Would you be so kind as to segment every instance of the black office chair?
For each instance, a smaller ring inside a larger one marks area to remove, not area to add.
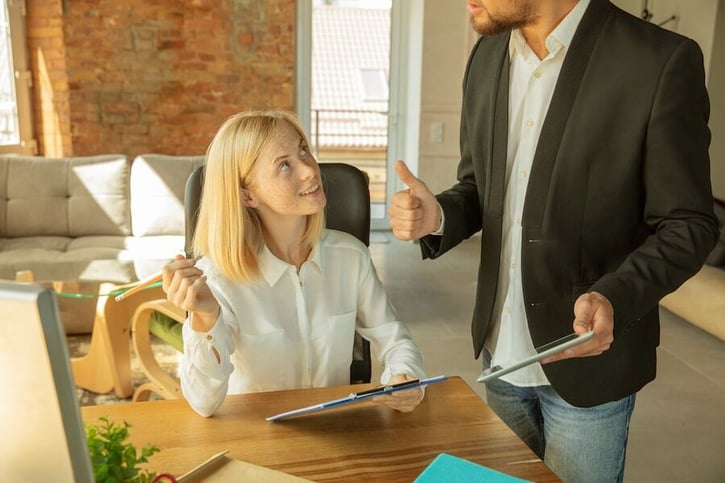
[[[137,388],[133,396],[134,401],[147,400],[152,392],[166,399],[180,398],[181,394],[178,380],[160,367],[151,348],[151,333],[183,352],[181,329],[186,314],[164,298],[140,304],[133,316],[132,341],[142,369],[150,380]],[[342,163],[322,163],[320,166],[324,189],[327,197],[326,224],[328,228],[348,232],[369,246],[370,224],[370,200],[367,175],[354,166]],[[185,193],[185,250],[188,257],[192,255],[191,245],[202,193],[204,167],[194,170],[187,181]],[[372,368],[370,350],[370,343],[356,332],[352,349],[353,359],[350,368],[350,384],[370,383]]]

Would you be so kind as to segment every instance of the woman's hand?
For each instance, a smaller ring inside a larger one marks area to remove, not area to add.
[[[192,313],[191,321],[193,330],[205,332],[211,329],[215,323],[221,307],[206,283],[206,277],[201,270],[196,267],[194,261],[177,254],[174,261],[163,268],[163,289],[166,293],[169,301],[181,309]]]
[[[420,386],[410,389],[397,391],[386,395],[373,397],[372,401],[402,412],[411,412],[423,401],[424,393]],[[415,379],[405,374],[399,374],[391,377],[389,384],[395,384]]]

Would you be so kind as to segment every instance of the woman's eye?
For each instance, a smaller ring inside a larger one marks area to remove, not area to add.
[[[306,157],[308,153],[308,148],[306,147],[301,147],[299,151],[299,156],[302,158]]]
[[[282,161],[279,166],[279,170],[281,171],[285,171],[291,168],[290,163],[287,161]]]

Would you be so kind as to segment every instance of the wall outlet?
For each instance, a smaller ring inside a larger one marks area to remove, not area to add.
[[[443,144],[444,140],[444,123],[440,121],[435,121],[430,123],[429,130],[429,142],[432,144]]]

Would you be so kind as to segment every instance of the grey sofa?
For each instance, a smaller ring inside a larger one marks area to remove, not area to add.
[[[0,279],[14,279],[17,272],[31,270],[35,280],[70,280],[127,283],[143,278],[157,271],[177,253],[182,253],[184,245],[184,221],[183,200],[185,183],[191,172],[204,161],[204,156],[170,156],[158,154],[143,154],[131,161],[125,155],[109,154],[97,156],[60,158],[0,156]]]

